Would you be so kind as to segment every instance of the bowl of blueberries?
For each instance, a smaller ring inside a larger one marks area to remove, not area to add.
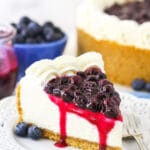
[[[58,27],[53,24],[52,22],[48,21],[41,25],[36,22],[30,18],[26,16],[23,16],[19,21],[19,23],[14,23],[10,24],[16,29],[16,34],[12,40],[13,44],[13,48],[17,57],[19,64],[19,71],[18,80],[22,77],[24,76],[26,68],[34,62],[43,59],[53,59],[58,56],[62,55],[64,49],[67,42],[67,37],[65,33]]]

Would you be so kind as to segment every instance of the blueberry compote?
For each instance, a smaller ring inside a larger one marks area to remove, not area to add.
[[[100,69],[95,67],[91,67],[84,71],[85,72],[80,71],[75,74],[76,75],[70,76],[66,76],[58,77],[49,81],[46,86],[45,90],[48,95],[49,99],[58,106],[60,114],[60,139],[55,145],[59,147],[63,147],[66,146],[67,130],[66,123],[67,125],[67,113],[73,113],[85,119],[93,125],[97,127],[97,129],[99,137],[99,145],[100,150],[106,150],[107,144],[107,140],[109,132],[113,129],[114,126],[116,121],[121,121],[122,123],[122,118],[119,110],[120,100],[119,94],[114,90],[113,85],[113,84],[106,79],[106,74],[102,73]]]
[[[14,34],[14,30],[10,27],[4,26],[0,26],[0,99],[7,96],[11,95],[14,89],[16,82],[17,73],[17,69],[18,67],[16,58],[13,52],[12,47],[10,41]]]
[[[138,1],[128,2],[122,5],[120,5],[116,3],[110,7],[106,8],[104,11],[108,14],[112,15],[116,15],[118,17],[123,20],[127,19],[130,20],[135,20],[137,23],[142,24],[142,23],[150,21],[150,0],[146,0],[142,1]]]

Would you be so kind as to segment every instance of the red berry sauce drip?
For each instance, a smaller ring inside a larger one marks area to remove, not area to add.
[[[96,126],[99,134],[99,143],[101,147],[101,150],[105,150],[107,145],[107,136],[108,134],[114,126],[116,120],[122,121],[122,120],[119,109],[120,102],[120,98],[118,93],[114,90],[113,85],[113,84],[106,79],[106,76],[99,68],[91,67],[84,72],[77,72],[77,74],[73,76],[65,77],[67,76],[59,77],[58,77],[49,81],[44,89],[48,95],[50,100],[56,104],[59,108],[60,114],[60,141],[56,142],[56,146],[63,147],[67,145],[65,140],[67,136],[66,133],[66,118],[67,112],[73,113],[85,119],[91,123],[92,124]]]
[[[89,110],[84,110],[76,106],[72,103],[68,103],[63,101],[62,99],[50,94],[48,94],[49,99],[59,107],[60,115],[60,139],[55,145],[59,147],[63,147],[67,146],[66,141],[66,136],[67,138],[66,131],[66,124],[67,112],[73,113],[85,119],[91,123],[92,124],[96,126],[98,131],[99,136],[99,140],[100,150],[105,150],[107,145],[107,136],[108,134],[114,126],[116,121],[122,121],[122,119],[121,115],[119,116],[117,117],[119,118],[113,119],[107,118],[104,114],[100,113],[95,113]]]

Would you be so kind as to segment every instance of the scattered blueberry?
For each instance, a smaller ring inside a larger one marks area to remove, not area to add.
[[[142,79],[136,79],[131,83],[133,84],[131,84],[133,89],[137,91],[143,90],[145,86],[145,81]]]
[[[145,89],[148,93],[149,91],[150,93],[150,82],[148,82],[147,84],[146,82]]]
[[[30,137],[32,139],[37,140],[41,138],[42,137],[42,133],[41,129],[33,125],[29,127],[28,130],[28,137]]]
[[[26,137],[27,136],[28,126],[26,123],[22,122],[20,123],[18,123],[15,128],[15,134],[21,137]]]

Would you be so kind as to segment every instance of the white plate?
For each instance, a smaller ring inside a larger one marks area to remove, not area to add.
[[[48,140],[44,140],[34,141],[29,139],[23,138],[19,138],[14,135],[13,130],[15,123],[16,123],[17,115],[15,107],[15,97],[9,97],[7,98],[6,98],[0,102],[0,150],[60,150],[59,148],[55,147],[53,142]],[[149,128],[150,122],[150,101],[143,99],[138,99],[128,94],[121,93],[120,92],[122,101],[121,104],[121,108],[123,112],[127,112],[132,114],[133,112],[137,114],[135,115],[138,116],[139,123],[139,127],[140,127],[144,135],[144,139],[146,144],[149,148],[150,150],[149,138],[150,140],[150,126]],[[125,141],[127,142],[123,142],[123,150],[137,150],[137,147],[134,141]],[[75,148],[69,147],[62,149],[65,150],[75,150]]]

